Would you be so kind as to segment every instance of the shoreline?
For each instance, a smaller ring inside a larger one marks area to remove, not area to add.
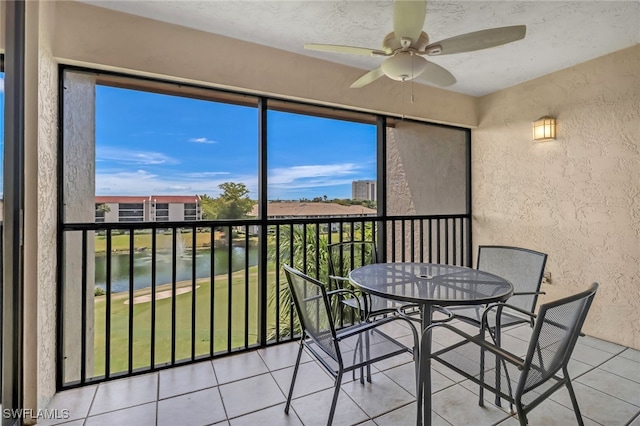
[[[229,274],[223,274],[215,275],[212,281],[210,276],[208,277],[203,277],[195,279],[196,290],[203,284],[226,280]],[[177,290],[186,288],[192,291],[193,281],[190,279],[187,280],[177,281],[175,285],[176,289],[176,295],[188,292],[184,290],[180,293]],[[151,295],[153,287],[144,287],[133,291],[134,300],[138,297]],[[155,287],[155,291],[156,295],[161,292],[171,291],[174,283],[170,283],[158,284]],[[111,292],[111,299],[114,300],[129,299],[129,291],[123,291],[119,292]],[[106,294],[98,296],[94,296],[94,302],[106,301]],[[257,275],[257,271],[251,271],[257,268],[257,264],[249,268],[249,275]],[[244,275],[244,270],[231,273],[232,277],[236,274],[240,274]]]
[[[233,239],[231,245],[234,247],[246,247],[245,240],[244,238],[240,239]],[[112,249],[111,254],[121,255],[126,254],[131,254],[130,250],[127,248],[125,249]],[[216,239],[213,248],[215,249],[219,249],[228,247],[222,239]],[[213,249],[211,243],[204,243],[204,244],[196,246],[196,251],[209,250]],[[134,249],[134,254],[152,252],[149,247],[144,246],[136,249]],[[258,246],[258,237],[249,237],[249,248]],[[94,256],[107,256],[107,250],[98,250],[94,249]],[[167,250],[167,252],[172,252],[171,248],[156,248],[157,251]],[[191,250],[191,246],[183,248],[186,250]]]

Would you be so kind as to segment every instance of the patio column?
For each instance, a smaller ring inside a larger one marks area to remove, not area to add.
[[[64,154],[62,183],[64,190],[63,220],[68,223],[94,222],[95,218],[95,75],[69,72],[64,77],[64,95],[63,150]],[[64,359],[57,362],[64,362],[64,371],[63,383],[81,379],[81,348],[79,344],[82,330],[81,311],[82,302],[86,304],[86,314],[85,329],[87,346],[85,365],[87,378],[93,375],[95,263],[95,251],[94,232],[87,232],[86,273],[86,301],[81,300],[83,278],[82,273],[82,234],[67,232],[63,241],[65,249],[65,263],[62,268],[64,323]]]

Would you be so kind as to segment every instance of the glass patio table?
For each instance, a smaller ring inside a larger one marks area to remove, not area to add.
[[[507,300],[513,294],[513,287],[510,282],[498,276],[471,268],[460,266],[424,263],[377,263],[355,269],[350,272],[349,279],[355,286],[373,295],[397,301],[420,305],[422,331],[432,323],[434,307],[469,305],[480,305]],[[423,399],[422,407],[418,403],[417,424],[421,425],[423,416],[426,426],[431,424],[431,369],[429,360],[431,352],[431,333],[421,344],[419,389],[418,394],[422,393]]]

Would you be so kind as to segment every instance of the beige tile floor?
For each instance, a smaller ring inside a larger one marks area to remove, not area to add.
[[[325,425],[332,392],[333,379],[305,353],[299,373],[290,413],[286,416],[283,411],[298,346],[295,342],[274,347],[214,360],[61,392],[55,395],[48,409],[68,410],[70,417],[62,423],[48,420],[38,423],[43,425],[64,424],[70,426],[156,425],[161,426],[200,425]],[[570,370],[585,425],[619,425],[640,426],[640,351],[586,336],[580,339],[574,352]],[[371,382],[364,385],[352,381],[350,373],[343,382],[334,421],[334,425],[415,425],[414,369],[410,356],[377,363]],[[489,403],[482,407],[477,406],[477,388],[457,374],[433,362],[433,425],[489,425],[516,426],[519,422],[510,413]],[[563,388],[529,414],[530,425],[577,425],[567,391]],[[530,330],[526,325],[508,331],[504,337],[504,346],[517,353],[524,353]],[[408,336],[408,328],[398,325],[388,331],[397,337]],[[447,335],[434,335],[434,346],[447,343]]]

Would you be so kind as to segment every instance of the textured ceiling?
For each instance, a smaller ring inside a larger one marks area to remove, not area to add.
[[[458,82],[446,89],[476,96],[483,95],[640,43],[640,0],[627,1],[428,1],[424,31],[435,41],[465,33],[495,27],[524,24],[528,27],[526,38],[508,45],[475,52],[428,58],[454,74]],[[393,1],[313,1],[242,1],[202,1],[180,0],[146,1],[87,0],[86,3],[290,51],[360,68],[365,72],[380,65],[384,58],[309,51],[302,48],[304,43],[344,44],[379,49],[387,33],[393,31]]]

